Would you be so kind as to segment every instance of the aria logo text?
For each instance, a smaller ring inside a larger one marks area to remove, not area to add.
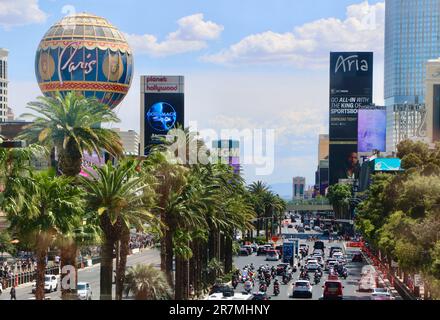
[[[344,72],[360,71],[367,72],[369,69],[368,61],[363,59],[364,60],[360,60],[358,55],[352,55],[347,57],[341,56],[338,57],[335,68],[335,73],[336,73],[340,71]]]

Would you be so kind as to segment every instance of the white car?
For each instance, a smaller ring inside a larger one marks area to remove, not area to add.
[[[58,279],[59,277],[55,275],[45,275],[44,288],[45,291],[50,293],[53,291],[57,291],[58,289]],[[32,286],[32,293],[35,293],[36,291],[36,282],[34,279]]]
[[[335,260],[328,260],[326,266],[325,265],[325,270],[329,270],[333,268],[338,265],[338,262]]]
[[[314,231],[321,232],[322,232],[322,228],[321,230],[320,226],[315,226],[314,229]]]
[[[345,257],[343,256],[345,255],[341,252],[334,252],[332,256],[332,258],[337,259]]]
[[[299,297],[312,298],[313,296],[313,288],[309,281],[305,280],[300,280],[296,282],[295,283],[292,295],[293,298]]]
[[[320,267],[320,263],[319,265],[318,260],[311,260],[306,264],[308,265],[306,265],[308,272],[313,272],[317,271]]]
[[[393,300],[395,299],[391,293],[391,292],[389,289],[385,288],[374,288],[372,293],[371,298],[373,300]]]
[[[92,300],[92,292],[91,287],[89,283],[81,282],[79,282],[77,286],[77,295],[79,300]]]

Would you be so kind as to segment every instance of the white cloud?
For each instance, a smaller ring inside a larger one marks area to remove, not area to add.
[[[48,16],[46,13],[39,8],[38,0],[0,0],[0,26],[6,29],[10,29],[12,27],[25,25],[37,23],[44,23]]]
[[[346,7],[346,20],[333,18],[321,19],[296,27],[291,32],[279,33],[269,31],[248,36],[237,43],[218,53],[202,57],[203,61],[226,65],[267,63],[293,65],[299,67],[317,68],[327,66],[329,51],[373,51],[377,54],[383,55],[384,40],[385,2],[370,5],[368,1]]]
[[[190,16],[184,17],[177,21],[179,27],[178,30],[169,34],[164,41],[160,42],[158,40],[154,35],[146,34],[142,35],[130,34],[125,34],[128,42],[137,54],[145,54],[156,57],[175,55],[187,52],[198,51],[207,47],[207,41],[217,39],[225,28],[211,21],[204,21],[204,14],[195,14]]]

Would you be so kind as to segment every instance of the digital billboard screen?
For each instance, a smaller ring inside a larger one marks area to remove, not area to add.
[[[387,117],[387,113],[385,108],[378,109],[363,109],[359,110],[358,115],[358,151],[366,153],[371,152],[375,150],[382,152],[386,152],[386,135]]]
[[[401,164],[401,159],[395,158],[379,158],[374,160],[374,170],[377,172],[387,172],[402,171]]]
[[[167,135],[169,131],[179,126],[183,127],[185,114],[184,101],[184,78],[181,76],[145,76],[142,80],[144,97],[143,102],[143,117],[142,121],[143,127],[144,154],[148,154],[151,147],[161,143]]]
[[[330,141],[357,141],[358,134],[357,129],[358,110],[364,106],[372,104],[373,86],[373,52],[332,52],[330,55]]]
[[[434,98],[433,105],[433,141],[440,141],[440,85],[434,85],[433,92],[434,90],[433,96],[434,94],[433,100]]]
[[[327,168],[320,168],[319,173],[319,191],[322,196],[325,196],[326,190],[328,188],[329,184],[329,169]]]
[[[349,180],[351,179],[358,180],[361,168],[359,162],[357,147],[357,143],[352,144],[330,144],[330,160],[329,185],[333,185],[339,183],[340,180]]]

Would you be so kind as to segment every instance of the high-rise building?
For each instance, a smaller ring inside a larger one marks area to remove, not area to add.
[[[296,200],[304,199],[305,193],[306,178],[302,177],[294,177],[293,180],[293,199]]]
[[[329,135],[327,134],[320,134],[319,136],[318,155],[318,163],[322,160],[328,160],[329,154]]]
[[[139,154],[139,137],[138,133],[133,130],[126,131],[122,131],[122,130],[117,128],[112,130],[116,131],[118,133],[121,139],[125,155],[138,156]]]
[[[425,107],[425,94],[426,64],[429,59],[437,58],[440,53],[440,0],[386,0],[385,47],[385,102],[387,109],[387,152],[395,151],[396,145],[401,141],[407,139],[426,140],[424,124],[427,111]]]
[[[0,48],[0,122],[4,122],[7,121],[8,105],[8,63],[7,65],[8,57],[8,50]]]
[[[240,173],[240,142],[235,140],[220,140],[218,141],[213,141],[212,145],[213,149],[211,153],[214,162],[230,165],[234,170],[235,173],[238,174]]]

